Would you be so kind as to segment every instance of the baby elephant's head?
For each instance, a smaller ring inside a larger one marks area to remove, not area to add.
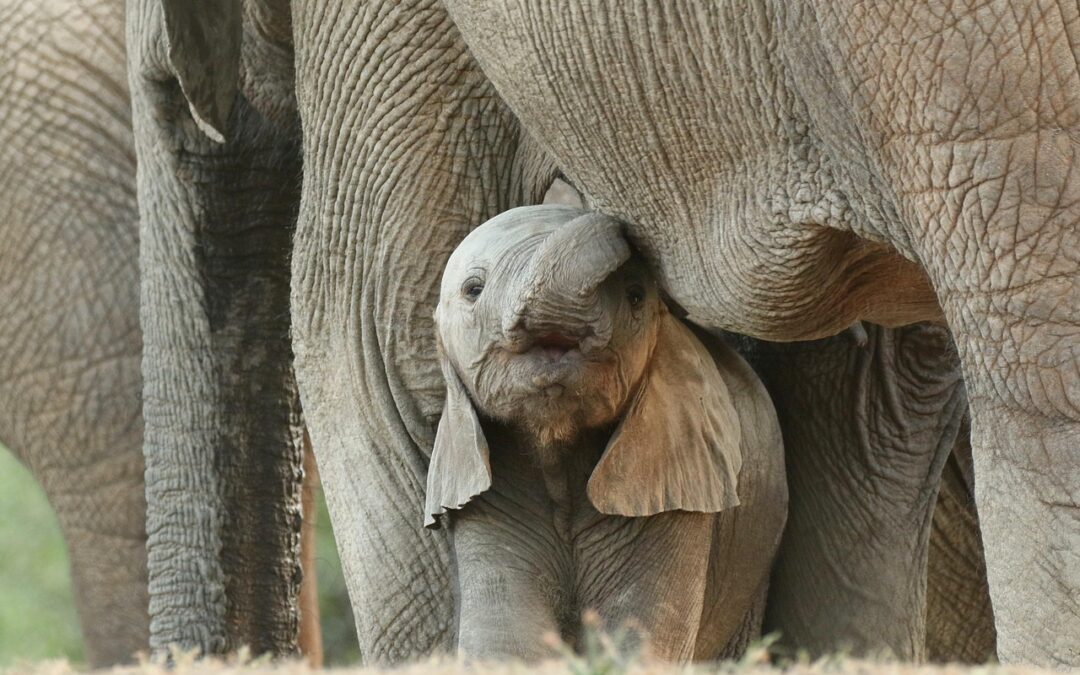
[[[448,395],[429,469],[427,523],[447,508],[458,508],[491,485],[488,449],[477,412],[511,426],[536,448],[551,448],[570,442],[583,430],[619,424],[590,480],[588,494],[599,511],[637,516],[672,509],[715,511],[737,503],[734,487],[740,462],[738,421],[729,394],[709,352],[683,324],[668,313],[646,264],[632,252],[617,219],[564,206],[533,206],[506,211],[473,231],[452,254],[445,269],[435,318]]]
[[[540,206],[515,209],[492,219],[470,234],[451,256],[444,273],[436,320],[442,352],[449,369],[446,376],[459,378],[474,405],[487,416],[517,426],[541,447],[569,441],[582,429],[599,427],[615,420],[641,377],[655,341],[661,307],[655,284],[643,263],[631,253],[618,220],[568,207]]]

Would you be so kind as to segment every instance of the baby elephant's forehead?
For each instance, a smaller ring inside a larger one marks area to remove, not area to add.
[[[568,222],[588,212],[572,207],[549,205],[537,205],[517,208],[504,212],[486,222],[468,235],[451,255],[444,274],[444,279],[455,279],[483,261],[491,263],[524,241],[549,234]]]

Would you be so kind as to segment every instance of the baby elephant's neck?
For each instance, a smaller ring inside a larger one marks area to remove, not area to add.
[[[548,494],[555,505],[571,509],[585,497],[585,491],[588,480],[602,453],[612,430],[605,428],[580,432],[572,440],[549,443],[519,430],[519,437],[525,441],[523,448],[540,470]]]
[[[556,531],[568,541],[573,538],[572,525],[576,516],[591,510],[586,491],[588,481],[612,433],[612,429],[589,430],[576,435],[572,440],[558,443],[543,443],[521,426],[493,421],[485,419],[485,432],[491,441],[493,469],[497,483],[505,484],[510,494],[531,495],[547,500]]]
[[[517,427],[514,434],[522,442],[522,449],[526,452],[543,468],[547,469],[573,471],[584,471],[589,474],[598,461],[612,432],[610,428],[593,429],[578,431],[571,439],[551,438],[534,432],[527,428]]]

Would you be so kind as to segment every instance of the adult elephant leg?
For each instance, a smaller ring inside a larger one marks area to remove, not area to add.
[[[1080,666],[1080,252],[1080,190],[1071,175],[1080,168],[1080,148],[1063,147],[1039,134],[1038,148],[1015,146],[1006,151],[1014,163],[996,186],[997,192],[981,197],[1003,203],[990,220],[981,208],[963,207],[956,215],[957,228],[974,236],[975,241],[953,241],[952,250],[973,250],[993,261],[984,273],[968,268],[957,269],[947,253],[937,261],[950,270],[935,274],[946,312],[955,335],[971,404],[971,441],[975,472],[975,493],[997,633],[998,656],[1004,661],[1036,663],[1047,666]],[[983,176],[1011,163],[1003,154],[987,165],[969,167]]]
[[[71,485],[56,486],[65,480],[54,475],[51,486],[46,482],[45,493],[55,506],[69,552],[75,601],[88,663],[106,665],[131,662],[148,648],[147,581],[145,542],[145,514],[140,438],[137,427],[129,430],[120,462],[111,458],[103,460],[90,471],[82,465],[70,466],[68,473],[96,474],[110,477],[110,482],[91,487],[81,484],[77,497],[65,492]]]
[[[998,656],[1004,661],[1031,662],[1048,666],[1080,665],[1080,255],[1080,193],[1070,175],[1080,167],[1080,157],[1068,157],[1069,167],[1054,164],[1077,150],[1044,147],[1038,150],[1016,147],[1008,152],[1023,155],[1027,150],[1048,158],[1049,168],[1015,168],[1024,184],[1051,183],[1043,189],[1059,192],[1041,205],[1016,204],[1012,224],[985,222],[983,213],[958,213],[957,226],[982,241],[953,244],[997,261],[982,279],[971,279],[972,269],[955,269],[937,276],[946,313],[955,334],[971,405],[971,440],[975,471],[975,493],[997,633]],[[1023,201],[1014,175],[1003,178],[995,201]],[[978,171],[997,171],[1009,161],[1002,157]],[[1024,249],[1018,261],[1007,250]]]
[[[146,476],[151,645],[157,651],[171,644],[215,654],[248,644],[255,653],[292,654],[296,649],[298,619],[301,441],[298,401],[291,371],[288,300],[290,244],[299,194],[300,163],[296,131],[287,121],[270,121],[263,112],[275,108],[252,81],[260,75],[262,41],[284,22],[255,3],[244,3],[245,61],[239,62],[241,31],[239,4],[136,0],[128,3],[128,49],[138,172]],[[219,145],[204,132],[226,138]]]
[[[446,535],[422,529],[425,470],[445,390],[437,364],[433,313],[443,266],[451,251],[470,229],[506,208],[539,201],[555,173],[522,140],[515,121],[470,56],[442,5],[431,0],[356,2],[304,0],[294,3],[294,31],[297,55],[297,94],[304,136],[304,182],[293,260],[293,325],[297,372],[305,411],[357,621],[361,652],[373,662],[392,662],[451,648],[455,628]]]
[[[927,650],[929,659],[936,662],[954,662],[985,663],[996,654],[996,639],[973,491],[974,486],[969,431],[966,422],[958,435],[956,445],[943,470],[940,489],[934,512],[928,564],[927,593]]]
[[[816,80],[810,72],[802,81],[816,93],[815,121],[827,132],[842,118],[851,121],[863,142],[856,151],[845,133],[824,135],[840,166],[856,167],[848,178],[854,191],[863,191],[857,181],[869,176],[886,191],[905,232],[895,243],[927,270],[957,345],[970,405],[976,496],[1001,660],[1080,666],[1080,180],[1080,102],[1076,97],[1080,12],[1075,4],[1030,0],[968,7],[954,2],[936,8],[921,2],[898,2],[871,13],[859,2],[817,3],[813,13],[821,28],[817,37],[825,46],[821,60],[801,49],[799,61],[821,66]]]
[[[904,659],[924,659],[926,564],[931,520],[941,468],[952,448],[966,405],[945,329],[926,324],[893,330],[867,325],[864,347],[847,334],[811,343],[761,344],[752,351],[754,364],[775,400],[784,436],[790,492],[789,519],[774,572],[766,616],[766,630],[779,630],[786,644],[820,654],[847,647],[859,654],[887,653]]]
[[[0,256],[0,436],[40,482],[58,518],[68,548],[86,659],[91,666],[101,667],[127,661],[146,648],[148,632],[142,442],[137,224],[134,163],[124,53],[123,2],[57,2],[44,4],[2,0],[0,8]]]

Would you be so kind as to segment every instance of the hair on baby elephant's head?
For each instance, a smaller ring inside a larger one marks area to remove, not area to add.
[[[481,418],[491,418],[519,430],[534,447],[555,446],[573,441],[583,430],[614,426],[614,432],[588,483],[589,499],[603,513],[640,517],[668,510],[717,511],[737,504],[736,477],[741,464],[739,423],[727,387],[708,350],[684,324],[667,311],[647,264],[631,250],[620,222],[606,215],[560,206],[520,207],[499,215],[472,232],[452,254],[445,269],[435,319],[447,396],[429,468],[425,524],[436,525],[435,516],[460,507],[491,486],[491,468]]]

